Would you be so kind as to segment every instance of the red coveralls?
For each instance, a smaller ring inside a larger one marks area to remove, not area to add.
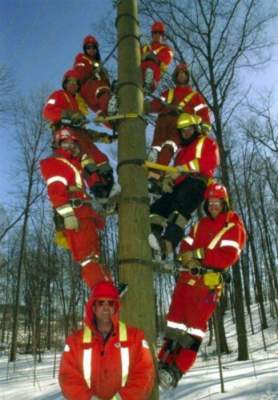
[[[161,99],[163,103],[158,99],[154,99],[151,103],[151,113],[159,113],[155,128],[153,140],[151,146],[159,152],[157,162],[164,165],[168,165],[171,159],[178,149],[180,145],[180,136],[177,130],[177,120],[179,115],[179,111],[167,107],[167,104],[177,107],[182,112],[200,116],[202,119],[202,124],[209,132],[211,124],[208,107],[203,97],[198,92],[193,90],[191,86],[187,85],[188,86],[177,86],[174,88],[168,89],[161,94]]]
[[[81,85],[80,93],[91,110],[98,114],[104,113],[106,116],[107,112],[108,102],[111,95],[110,84],[108,76],[103,69],[97,72],[98,65],[99,67],[99,62],[97,62],[91,57],[83,53],[79,53],[75,58],[74,69],[78,72]]]
[[[142,59],[141,66],[143,77],[143,81],[144,83],[145,72],[147,68],[152,69],[154,74],[153,90],[155,90],[161,79],[163,74],[165,73],[173,59],[173,51],[167,44],[163,43],[156,42],[152,42],[148,45],[146,45],[141,48],[141,55]],[[152,60],[148,60],[148,54],[152,54],[150,53],[155,53],[157,61]]]
[[[181,272],[172,297],[172,300],[167,318],[166,338],[165,343],[159,354],[159,360],[170,364],[175,363],[181,372],[184,373],[189,370],[195,361],[198,349],[205,334],[207,329],[207,323],[215,309],[223,287],[223,282],[212,290],[207,287],[204,283],[204,275],[193,275],[189,270],[186,272]],[[209,217],[202,218],[191,230],[188,236],[181,242],[180,253],[201,248],[204,249],[204,256],[201,262],[203,267],[208,269],[211,268],[222,271],[233,265],[238,261],[241,251],[245,244],[246,240],[246,232],[242,221],[236,212],[230,211],[219,214],[217,218],[213,219]],[[191,340],[188,345],[182,346],[174,352],[168,352],[169,342],[173,332],[183,338],[187,333]]]
[[[80,225],[78,231],[65,229],[63,232],[66,238],[70,250],[75,261],[81,264],[81,274],[87,285],[91,288],[100,281],[106,280],[110,280],[110,276],[105,267],[100,264],[98,260],[100,252],[100,247],[98,235],[98,230],[102,230],[105,225],[105,221],[91,206],[91,198],[86,194],[82,177],[82,171],[79,158],[72,157],[69,152],[63,149],[57,149],[52,157],[46,158],[40,162],[41,173],[46,182],[49,198],[54,208],[61,217],[65,217],[68,214],[73,213],[78,219]]]
[[[49,97],[45,106],[44,105],[43,113],[43,117],[53,124],[57,124],[61,121],[62,115],[64,111],[68,110],[76,112],[81,112],[79,108],[78,103],[75,96],[64,90],[59,90],[52,93]],[[94,144],[89,133],[85,129],[81,129],[73,128],[79,144],[80,144],[81,150],[82,155],[87,154],[90,159],[99,167],[100,165],[108,163],[108,157],[97,148]],[[95,183],[102,182],[102,178],[96,173],[94,173],[86,179],[91,188]]]
[[[149,400],[153,388],[155,372],[151,353],[142,330],[128,326],[119,320],[118,314],[113,317],[113,332],[105,342],[93,323],[94,318],[92,306],[94,300],[92,296],[86,304],[85,315],[85,324],[84,329],[77,331],[67,338],[65,349],[62,356],[59,374],[59,382],[66,400],[90,400],[95,396],[103,400]]]
[[[166,240],[170,241],[176,247],[184,235],[184,227],[174,221],[177,215],[180,214],[188,221],[191,217],[191,213],[195,211],[202,202],[208,179],[213,177],[216,169],[219,164],[219,153],[217,143],[211,138],[206,135],[200,134],[193,142],[181,148],[176,157],[175,162],[175,166],[185,166],[189,173],[192,172],[191,176],[182,175],[175,180],[175,184],[172,193],[165,193],[150,206],[150,219],[152,231],[161,235],[165,224],[160,225],[157,221],[158,217],[162,217],[168,221],[163,236]],[[198,175],[193,175],[194,171]]]

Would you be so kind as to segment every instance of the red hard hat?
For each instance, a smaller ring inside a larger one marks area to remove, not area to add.
[[[177,76],[180,71],[184,71],[188,76],[188,80],[187,83],[188,83],[190,75],[189,68],[188,70],[188,65],[185,63],[182,63],[178,64],[175,68],[174,73],[173,71],[172,78],[173,80],[176,84],[176,80]]]
[[[64,85],[65,85],[67,79],[72,78],[78,79],[77,80],[80,87],[79,75],[77,71],[72,69],[73,70],[70,70],[66,71],[63,77],[62,83],[62,87],[65,89]]]
[[[227,191],[225,187],[225,186],[222,185],[218,183],[211,183],[207,188],[204,194],[205,201],[211,198],[223,199],[228,205],[229,200]]]
[[[112,282],[111,282],[104,281],[99,283],[93,288],[92,292],[92,296],[94,300],[94,301],[98,299],[111,299],[117,301],[119,301],[119,294],[118,290]]]
[[[152,25],[151,27],[151,31],[152,33],[155,32],[160,32],[164,34],[165,32],[165,27],[163,22],[159,21],[155,21]]]
[[[89,44],[92,44],[98,47],[98,43],[95,37],[91,35],[89,35],[85,37],[83,41],[83,47]]]
[[[60,129],[55,132],[55,141],[58,145],[61,141],[66,140],[70,140],[77,141],[77,139],[73,130],[69,127],[65,127],[65,128]]]

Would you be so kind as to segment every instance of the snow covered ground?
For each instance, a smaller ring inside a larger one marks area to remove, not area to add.
[[[205,361],[203,356],[205,348],[205,343],[202,347],[198,361],[192,369],[180,382],[179,387],[173,390],[161,393],[161,400],[221,400],[232,400],[236,399],[245,400],[278,400],[278,341],[277,322],[273,321],[272,326],[264,331],[266,352],[263,347],[262,334],[259,330],[258,323],[255,319],[255,334],[250,337],[249,343],[250,361],[237,362],[237,354],[234,327],[227,317],[226,329],[229,345],[233,351],[230,355],[222,356],[225,393],[221,393],[217,357],[213,354]],[[6,355],[0,353],[0,400],[27,400],[31,399],[52,400],[63,399],[56,380],[59,361],[57,357],[55,368],[53,353],[42,356],[44,361],[36,366],[36,380],[34,380],[34,366],[31,356],[20,355],[15,363],[8,363]],[[207,347],[205,351],[209,354],[213,349]],[[254,316],[256,316],[256,307],[254,307]]]

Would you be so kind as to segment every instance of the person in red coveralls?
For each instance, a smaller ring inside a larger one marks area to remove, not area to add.
[[[142,330],[127,325],[119,319],[119,295],[117,290],[111,283],[101,282],[93,290],[85,308],[85,315],[84,328],[74,333],[67,338],[65,348],[61,360],[59,374],[59,381],[63,394],[67,400],[149,400],[153,388],[155,371],[152,356]]]
[[[165,26],[161,21],[157,21],[153,23],[151,28],[152,40],[150,44],[144,45],[141,49],[141,54],[142,60],[141,67],[143,75],[143,83],[145,88],[147,92],[151,92],[155,90],[163,75],[167,70],[169,65],[173,59],[173,50],[164,42],[165,32]]]
[[[191,368],[195,361],[197,353],[207,329],[207,324],[215,309],[224,286],[225,276],[225,271],[239,260],[240,254],[246,242],[246,232],[242,221],[236,212],[229,210],[229,205],[227,191],[225,187],[217,182],[209,185],[205,193],[204,209],[207,215],[194,225],[189,234],[183,239],[180,249],[180,258],[182,265],[182,269],[174,291],[166,322],[165,341],[159,355],[159,372],[160,384],[165,388],[171,388],[176,386],[181,376]]]
[[[87,182],[93,194],[100,199],[106,199],[110,193],[114,183],[113,171],[109,163],[108,157],[97,148],[93,142],[94,138],[87,130],[83,128],[86,120],[80,99],[78,95],[80,87],[79,75],[77,71],[73,70],[69,70],[64,74],[62,85],[63,89],[53,92],[49,97],[43,109],[43,115],[51,124],[54,134],[58,128],[69,126],[74,129],[75,135],[80,145],[82,160],[82,166],[85,172]]]
[[[199,92],[195,91],[189,84],[190,73],[186,64],[178,64],[175,69],[172,76],[173,81],[175,84],[175,88],[170,88],[161,93],[160,98],[155,99],[150,102],[145,102],[146,112],[159,113],[156,123],[150,152],[148,157],[150,161],[154,161],[160,164],[167,165],[180,147],[180,135],[177,129],[177,121],[179,116],[182,112],[194,115],[201,116],[202,131],[208,133],[211,128],[211,124],[208,107],[204,99]],[[160,173],[151,170],[150,176],[153,180],[155,190],[155,182],[160,178]]]
[[[79,263],[81,267],[81,274],[88,287],[91,288],[100,281],[111,279],[108,269],[99,263],[100,247],[98,235],[98,230],[102,230],[105,225],[105,220],[91,207],[91,198],[86,194],[81,163],[81,153],[79,144],[77,140],[75,132],[70,128],[62,128],[55,133],[55,147],[53,156],[40,161],[40,169],[47,186],[48,195],[54,209],[56,225],[57,229],[63,233],[66,239],[67,245],[75,261]]]
[[[74,68],[78,75],[81,85],[80,93],[91,110],[100,115],[104,115],[111,114],[116,112],[116,101],[115,96],[112,95],[108,73],[101,64],[101,59],[99,49],[99,44],[94,36],[88,35],[83,39],[83,53],[79,53],[75,58]]]
[[[176,156],[174,164],[176,172],[172,173],[164,178],[162,186],[163,195],[151,205],[150,211],[151,233],[149,236],[149,244],[155,250],[161,251],[168,261],[174,260],[174,251],[184,235],[184,229],[192,214],[202,202],[207,185],[214,175],[216,169],[219,164],[219,153],[217,143],[202,130],[201,119],[199,116],[182,113],[178,119],[177,126],[180,137],[180,149]]]

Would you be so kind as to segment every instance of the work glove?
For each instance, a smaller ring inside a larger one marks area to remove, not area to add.
[[[191,251],[191,250],[181,253],[180,258],[183,265],[187,265],[189,261],[193,260],[197,260],[197,261],[203,258],[204,256],[204,250],[203,248],[199,248],[194,250]]]
[[[110,135],[106,133],[99,133],[99,141],[102,143],[106,144],[110,144],[112,143],[114,138]]]
[[[71,119],[73,125],[77,126],[81,126],[85,124],[86,123],[86,119],[84,115],[83,114],[79,112],[76,112],[72,114]]]
[[[64,223],[65,229],[72,230],[76,230],[76,232],[79,228],[79,223],[78,218],[73,214],[71,214],[64,217]]]
[[[155,53],[151,52],[145,55],[147,56],[144,57],[144,61],[152,61],[156,63],[159,63],[157,57],[157,55]]]
[[[90,175],[97,171],[97,167],[94,160],[91,158],[86,154],[84,154],[81,159],[81,165],[84,170]]]
[[[183,265],[191,270],[195,268],[203,267],[202,266],[202,264],[200,260],[196,259],[192,259],[188,261],[186,265],[183,264]]]
[[[172,176],[168,175],[166,175],[163,180],[162,185],[162,192],[167,193],[171,193],[173,192],[174,182]]]

